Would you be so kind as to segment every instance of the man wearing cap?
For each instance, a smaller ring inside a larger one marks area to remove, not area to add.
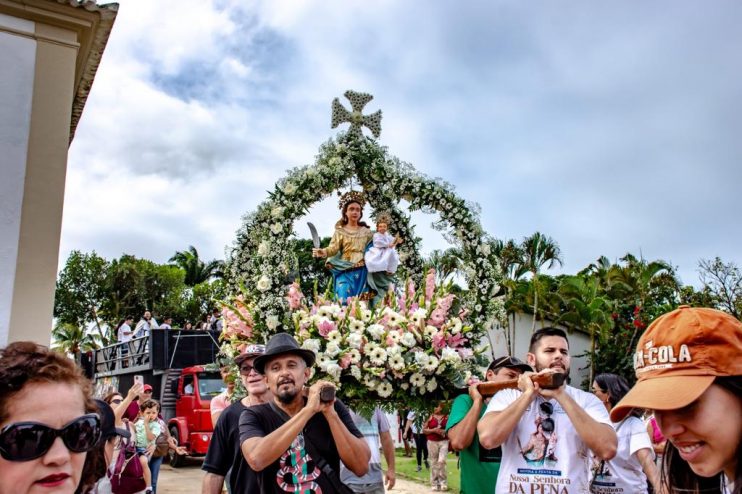
[[[368,446],[353,421],[346,407],[332,396],[326,396],[324,401],[320,401],[320,391],[325,387],[334,387],[330,382],[318,381],[309,388],[305,398],[304,387],[310,377],[316,355],[311,350],[300,348],[294,338],[286,333],[278,333],[269,340],[265,354],[256,358],[254,365],[264,376],[274,398],[268,403],[249,408],[242,412],[239,426],[242,452],[251,468],[257,472],[260,492],[264,494],[284,494],[288,492],[322,492],[326,494],[347,492],[347,487],[339,480],[340,461],[358,477],[367,474],[370,455]]]
[[[503,389],[491,399],[477,429],[481,446],[492,448],[502,445],[502,459],[495,490],[496,494],[533,493],[555,492],[568,494],[589,492],[590,450],[596,458],[608,460],[616,454],[617,438],[605,407],[593,394],[563,384],[553,389],[546,389],[533,382],[531,372],[525,372],[520,376],[517,389]],[[527,361],[539,373],[559,373],[568,376],[570,368],[569,344],[566,333],[562,329],[549,327],[536,331],[531,338]]]
[[[236,494],[259,492],[256,474],[245,461],[240,450],[239,421],[242,412],[249,407],[264,403],[272,398],[262,375],[255,370],[254,359],[265,352],[264,345],[251,344],[246,346],[240,355],[233,360],[239,369],[241,381],[247,392],[247,397],[228,406],[220,415],[216,423],[202,468],[205,472],[202,482],[202,494],[221,494],[225,479],[228,475],[228,484],[230,492]]]
[[[485,410],[483,403],[487,402],[479,392],[476,384],[469,386],[469,393],[460,395],[454,400],[447,424],[447,434],[452,450],[460,451],[461,471],[461,494],[475,494],[493,491],[495,486],[502,456],[501,446],[491,449],[483,448],[480,444],[476,428],[478,422]],[[485,376],[485,382],[498,382],[518,379],[523,372],[532,372],[532,368],[515,357],[504,356],[494,360],[487,369]]]

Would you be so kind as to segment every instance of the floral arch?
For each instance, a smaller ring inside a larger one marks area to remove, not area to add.
[[[461,249],[468,291],[463,303],[471,325],[467,328],[469,340],[481,339],[490,320],[502,318],[503,311],[501,302],[495,298],[500,277],[499,267],[491,261],[489,238],[480,225],[478,207],[458,197],[450,184],[418,174],[412,166],[393,156],[375,140],[362,134],[361,125],[367,126],[379,137],[381,112],[368,116],[361,115],[362,107],[371,99],[370,95],[348,91],[346,95],[353,105],[353,112],[346,111],[336,99],[333,103],[333,127],[345,119],[352,127],[321,145],[314,164],[295,168],[277,182],[268,199],[259,205],[255,211],[245,216],[229,260],[229,277],[241,293],[237,303],[226,304],[234,313],[250,319],[251,339],[265,339],[279,331],[294,332],[296,325],[287,301],[287,274],[295,269],[297,261],[291,252],[290,241],[294,222],[306,214],[311,206],[341,189],[357,184],[362,188],[372,209],[372,218],[380,211],[387,211],[393,218],[393,232],[406,240],[399,246],[400,266],[397,276],[401,286],[408,280],[420,287],[424,282],[423,264],[419,250],[421,241],[416,236],[408,214],[400,208],[401,200],[407,201],[409,210],[439,214],[439,219],[432,226]]]

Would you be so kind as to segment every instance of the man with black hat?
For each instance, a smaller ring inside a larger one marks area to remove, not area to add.
[[[477,430],[477,424],[486,408],[482,405],[490,399],[484,399],[478,390],[477,385],[473,384],[469,388],[468,394],[463,394],[454,399],[446,428],[452,450],[460,451],[461,471],[461,494],[472,494],[493,491],[496,482],[502,456],[502,451],[500,447],[489,449],[484,448],[480,445]],[[495,359],[489,366],[485,374],[485,382],[499,382],[517,379],[524,371],[532,372],[532,368],[515,357],[504,356]]]
[[[322,401],[319,394],[323,388],[334,388],[330,382],[319,381],[311,385],[305,397],[304,386],[310,377],[316,356],[311,350],[300,348],[295,339],[287,333],[280,333],[273,336],[268,343],[265,354],[256,358],[254,364],[257,370],[264,374],[273,398],[271,402],[246,409],[242,414],[239,426],[242,453],[252,469],[257,472],[260,492],[266,494],[283,494],[287,491],[300,492],[346,493],[348,489],[339,479],[340,460],[354,474],[361,476],[367,472],[370,458],[370,450],[344,404],[324,392]]]
[[[205,472],[202,482],[202,494],[221,494],[225,478],[228,477],[228,485],[231,493],[236,494],[258,492],[258,487],[256,474],[245,461],[240,450],[239,423],[241,413],[249,407],[265,403],[271,399],[271,394],[267,387],[264,377],[255,369],[254,360],[265,352],[264,345],[251,344],[246,346],[240,355],[234,358],[234,362],[239,369],[241,380],[247,392],[247,397],[228,406],[220,415],[216,423],[202,468]]]

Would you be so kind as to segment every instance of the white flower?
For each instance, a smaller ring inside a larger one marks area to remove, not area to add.
[[[275,218],[279,218],[282,217],[285,211],[285,207],[277,206],[271,209],[271,216]]]
[[[368,342],[364,347],[364,353],[367,355],[374,350],[379,347],[379,344],[374,342]]]
[[[259,244],[258,249],[258,254],[262,257],[266,256],[270,251],[270,243],[266,241],[264,241]]]
[[[365,324],[361,321],[356,319],[351,319],[350,323],[349,324],[349,330],[352,332],[362,333],[365,328]]]
[[[486,256],[489,256],[491,253],[491,248],[490,244],[486,243],[485,243],[481,245],[481,249],[482,253]]]
[[[426,309],[422,308],[418,308],[418,309],[414,311],[410,318],[415,324],[419,324],[421,321],[425,320],[427,316],[427,312]]]
[[[342,339],[342,334],[337,330],[331,330],[327,335],[327,339],[331,342],[339,343]]]
[[[361,319],[365,322],[369,322],[371,319],[372,315],[372,311],[367,309],[362,309],[361,312]]]
[[[264,292],[270,289],[271,285],[271,281],[268,277],[264,275],[258,280],[257,285],[257,289],[262,292]]]
[[[419,365],[423,367],[427,364],[429,359],[427,354],[421,351],[417,352],[415,352],[415,362]]]
[[[336,316],[340,314],[342,310],[341,306],[337,304],[331,304],[331,305],[327,307],[329,308],[330,312],[333,316]]]
[[[400,384],[401,389],[405,390],[409,389],[409,383],[405,382]]]
[[[278,316],[274,315],[269,315],[266,319],[266,325],[269,329],[274,330],[280,325],[279,319]]]
[[[314,353],[318,353],[320,349],[320,341],[317,339],[311,339],[311,338],[306,340],[301,344],[302,348],[310,350],[314,352]]]
[[[461,331],[462,327],[462,323],[460,319],[458,318],[453,318],[451,321],[452,326],[450,328],[451,333],[453,334],[457,334]]]
[[[387,336],[395,343],[399,343],[401,336],[399,331],[393,330],[389,332]]]
[[[394,355],[399,355],[401,356],[403,352],[403,348],[397,345],[391,345],[393,346],[389,346],[386,350],[389,357],[390,357]]]
[[[366,374],[363,379],[363,383],[368,389],[373,391],[378,383],[378,381],[371,375]]]
[[[390,309],[387,313],[387,319],[390,326],[395,327],[400,325],[405,319],[402,315]]]
[[[404,369],[405,365],[405,362],[402,356],[398,354],[396,354],[389,357],[389,365],[392,369],[396,370],[400,370]]]
[[[293,183],[289,182],[284,185],[283,190],[284,194],[289,195],[293,194],[297,189],[297,188]]]
[[[324,368],[323,370],[336,381],[339,380],[342,370],[342,369],[335,360],[330,360],[325,362]]]
[[[328,164],[332,166],[336,166],[341,164],[341,160],[339,157],[335,156],[334,156],[328,160]]]
[[[331,341],[327,344],[325,351],[325,352],[328,356],[333,357],[337,356],[340,352],[341,350],[337,342]]]
[[[360,381],[361,377],[361,371],[359,367],[355,365],[354,365],[350,367],[350,373],[355,379]]]
[[[351,333],[346,337],[346,341],[349,347],[353,349],[360,349],[363,342],[363,338],[360,334],[356,333]]]
[[[459,353],[455,350],[449,347],[443,347],[441,354],[441,360],[444,362],[451,362],[455,363],[461,360]]]
[[[437,387],[438,386],[435,377],[433,377],[429,379],[429,380],[426,387],[428,392],[433,392]]]
[[[424,335],[429,338],[432,338],[438,331],[439,330],[435,327],[430,325],[427,325],[424,330]]]
[[[406,346],[411,348],[412,347],[417,343],[414,335],[410,332],[405,332],[400,339],[400,343]]]
[[[434,356],[429,356],[428,362],[424,365],[424,369],[429,372],[432,372],[436,370],[438,366],[439,362],[438,358]]]
[[[351,349],[345,353],[347,354],[345,355],[349,355],[351,364],[357,364],[361,361],[361,356],[360,352],[356,349]]]
[[[283,225],[280,223],[275,223],[270,226],[270,228],[271,232],[276,235],[280,234],[283,230]]]
[[[392,385],[388,382],[385,381],[383,382],[377,386],[376,391],[378,395],[382,398],[385,398],[391,395],[393,389]]]
[[[383,326],[379,324],[373,324],[369,326],[368,325],[367,331],[374,339],[378,340],[382,339],[381,338],[384,334],[385,330],[384,326]]]
[[[387,353],[385,349],[381,347],[376,347],[373,351],[367,354],[371,363],[377,366],[383,365],[386,361],[387,357]]]
[[[333,314],[328,306],[322,306],[320,307],[319,307],[316,313],[316,316],[318,316],[321,318],[327,318],[329,317]]]
[[[419,373],[413,373],[410,377],[410,382],[413,387],[420,387],[424,386],[425,382],[425,379],[423,375]]]

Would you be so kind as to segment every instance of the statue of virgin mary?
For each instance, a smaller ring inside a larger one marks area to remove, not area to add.
[[[335,297],[345,304],[348,298],[355,297],[369,301],[374,305],[383,299],[392,281],[392,276],[384,272],[369,273],[365,265],[364,254],[372,245],[373,233],[369,227],[362,219],[365,200],[363,192],[351,190],[340,197],[339,208],[341,212],[341,219],[336,223],[334,232],[329,245],[325,248],[317,248],[312,250],[313,257],[327,257],[326,266],[331,272],[333,277]]]

